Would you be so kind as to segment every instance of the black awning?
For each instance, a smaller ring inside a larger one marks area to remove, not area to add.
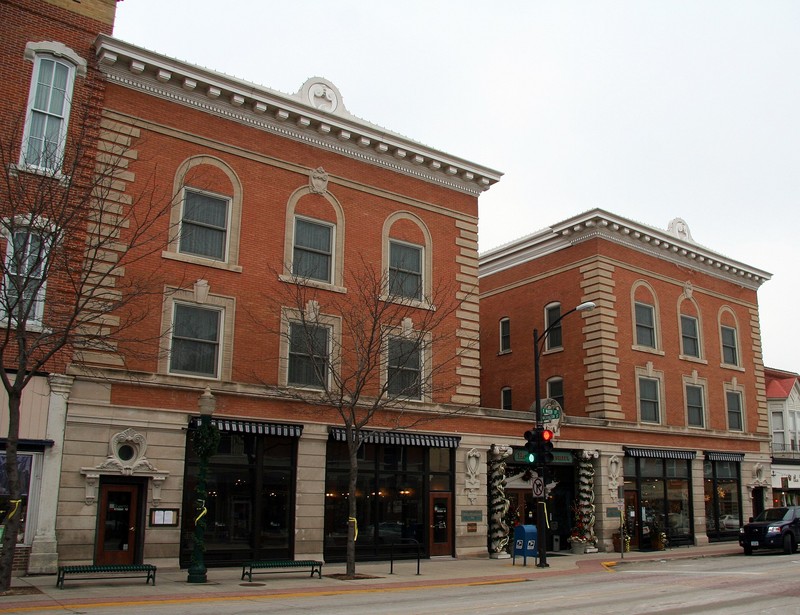
[[[457,436],[430,434],[423,434],[415,432],[403,432],[391,431],[387,432],[362,430],[360,433],[362,441],[366,443],[445,448],[457,448],[461,438]],[[330,427],[330,439],[341,442],[346,442],[346,429],[338,427]]]
[[[723,461],[742,462],[744,458],[744,454],[742,453],[722,452],[706,451],[704,452],[706,460],[713,461]]]
[[[218,418],[212,418],[211,423],[217,427],[221,432],[292,437],[299,437],[302,433],[303,426],[299,425],[272,423],[254,421]],[[189,424],[189,429],[196,429],[200,423],[200,417],[192,417]]]
[[[54,445],[54,441],[50,439],[18,439],[18,450],[21,452],[39,452],[51,447]],[[7,444],[7,438],[0,438],[0,450],[6,450]]]
[[[631,447],[624,447],[626,456],[669,459],[684,459],[691,460],[696,458],[696,452],[685,450],[663,449],[637,448]]]

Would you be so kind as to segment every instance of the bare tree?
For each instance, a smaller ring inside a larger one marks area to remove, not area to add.
[[[64,373],[69,364],[91,362],[116,353],[127,331],[146,315],[144,294],[164,292],[155,267],[138,267],[143,274],[132,276],[125,269],[165,248],[168,234],[163,219],[168,220],[172,198],[156,198],[152,184],[142,187],[136,200],[124,193],[131,156],[129,144],[139,135],[135,128],[118,124],[87,107],[70,132],[66,150],[55,160],[45,147],[34,164],[19,159],[19,126],[0,142],[0,257],[0,358],[0,380],[8,396],[9,423],[5,454],[5,468],[12,508],[6,514],[0,561],[0,591],[8,590],[21,515],[16,509],[21,501],[18,456],[21,400],[23,392],[33,378],[44,373]]]
[[[384,274],[375,265],[361,261],[358,267],[345,272],[348,294],[331,292],[300,276],[283,276],[282,290],[267,299],[271,314],[280,314],[279,332],[283,349],[280,359],[281,383],[265,384],[273,393],[296,400],[318,412],[320,407],[331,408],[337,413],[345,434],[349,459],[348,519],[346,576],[352,578],[356,573],[356,560],[358,451],[376,430],[407,429],[423,423],[461,414],[468,406],[447,403],[456,386],[456,365],[475,342],[458,336],[456,311],[468,297],[455,282],[437,284],[428,295],[408,286],[414,281]],[[275,330],[255,315],[255,320],[271,333]]]

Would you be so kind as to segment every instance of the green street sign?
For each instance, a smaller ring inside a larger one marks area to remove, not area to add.
[[[547,406],[541,409],[542,419],[543,421],[547,421],[559,419],[561,416],[561,410],[556,407],[547,407]]]

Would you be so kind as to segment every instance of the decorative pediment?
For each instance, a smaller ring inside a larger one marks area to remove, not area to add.
[[[146,477],[151,479],[153,503],[156,507],[160,504],[161,496],[161,486],[169,474],[165,471],[160,471],[146,458],[147,442],[145,436],[130,428],[113,435],[109,442],[109,450],[106,459],[94,467],[81,467],[81,472],[85,477],[85,502],[90,505],[96,503],[100,476]]]

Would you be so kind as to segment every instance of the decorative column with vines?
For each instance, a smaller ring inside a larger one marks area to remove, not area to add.
[[[490,483],[489,488],[490,529],[490,556],[494,558],[508,557],[506,550],[510,537],[510,530],[505,520],[510,503],[505,494],[506,478],[506,464],[505,459],[511,454],[512,448],[505,446],[492,446],[489,468]]]

